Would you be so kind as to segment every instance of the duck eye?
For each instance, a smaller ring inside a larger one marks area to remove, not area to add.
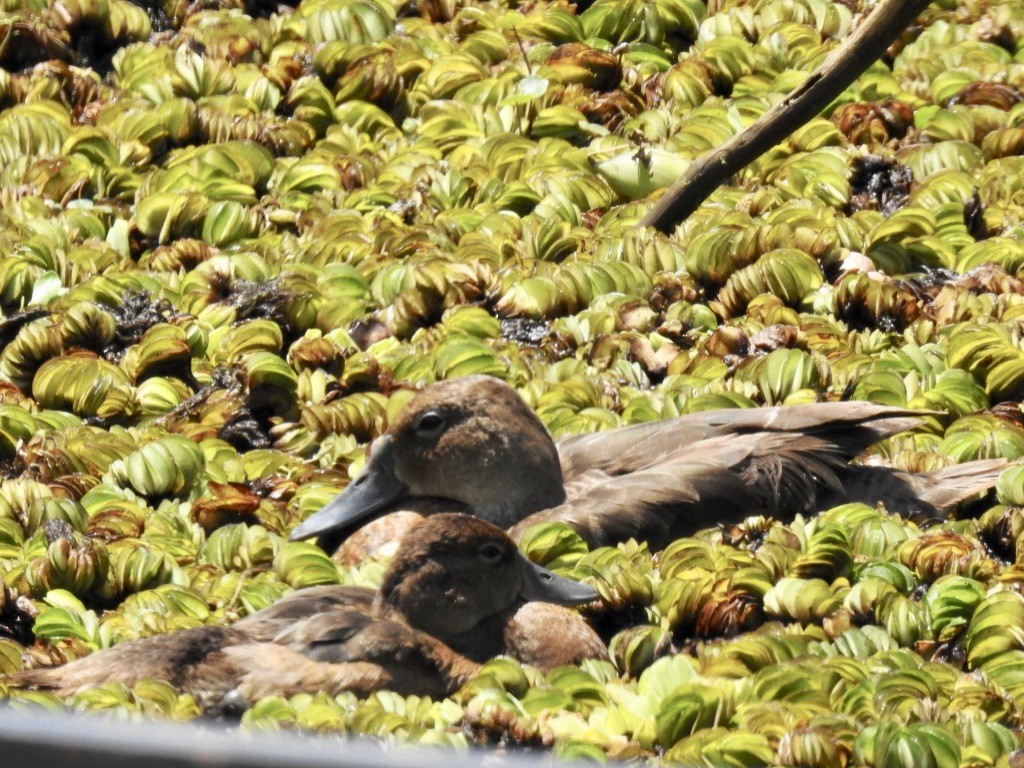
[[[428,411],[420,416],[415,425],[415,430],[418,435],[422,437],[435,437],[442,431],[446,424],[444,417],[439,413],[435,411]]]
[[[488,543],[479,548],[478,553],[480,559],[489,564],[494,564],[500,561],[504,555],[504,549],[496,543]]]

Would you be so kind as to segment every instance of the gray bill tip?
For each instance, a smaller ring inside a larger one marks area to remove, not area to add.
[[[358,522],[384,509],[408,494],[408,487],[396,477],[390,437],[385,435],[375,443],[370,459],[363,471],[337,496],[293,530],[288,539],[292,541],[302,540],[334,531]]]
[[[336,497],[335,499],[294,528],[289,535],[289,541],[296,541],[305,540],[333,530],[343,524],[335,513],[331,506],[341,497]]]
[[[591,587],[556,574],[526,560],[524,586],[519,595],[527,600],[545,602],[566,606],[574,606],[590,602],[599,598],[599,593]]]

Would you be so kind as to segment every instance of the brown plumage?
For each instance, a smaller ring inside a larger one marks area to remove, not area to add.
[[[233,629],[244,632],[248,639],[258,642],[270,642],[280,633],[297,622],[315,615],[337,610],[353,610],[368,613],[372,611],[375,591],[363,587],[334,585],[323,585],[291,593],[268,607],[238,621],[232,625]]]
[[[323,690],[333,694],[349,690],[361,694],[384,688],[408,694],[439,696],[451,693],[477,671],[480,662],[504,652],[545,669],[592,656],[604,656],[607,649],[577,614],[560,607],[596,600],[596,591],[527,562],[504,532],[489,523],[457,514],[437,514],[421,522],[400,545],[377,593],[355,587],[325,586],[297,592],[230,627],[201,627],[125,643],[57,668],[29,670],[7,677],[9,684],[49,689],[63,696],[113,680],[130,686],[146,678],[159,678],[195,696],[205,712],[232,710],[270,694],[286,695]],[[528,608],[532,599],[557,603],[535,612]]]
[[[861,402],[818,403],[787,407],[710,411],[561,440],[556,444],[536,416],[510,387],[495,378],[473,376],[428,386],[401,411],[385,434],[375,443],[366,469],[337,497],[292,532],[293,539],[317,536],[331,546],[362,518],[441,498],[462,506],[469,513],[506,528],[515,540],[532,524],[565,521],[596,547],[636,537],[656,548],[710,525],[735,523],[752,514],[787,518],[849,501],[882,502],[893,512],[933,514],[993,485],[1004,461],[973,462],[958,472],[944,471],[912,475],[887,469],[854,467],[848,463],[871,444],[917,425],[921,415],[909,410]],[[378,533],[363,535],[366,540],[385,538]]]

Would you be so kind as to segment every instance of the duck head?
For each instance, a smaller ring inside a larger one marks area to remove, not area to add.
[[[466,512],[506,528],[530,514],[563,503],[565,494],[557,449],[546,428],[509,385],[488,376],[471,376],[435,384],[422,391],[401,411],[386,433],[374,443],[365,470],[338,496],[292,531],[291,540],[306,539],[345,527],[409,498],[435,497],[453,501]]]
[[[569,606],[582,604],[598,598],[598,593],[592,588],[557,575],[527,560],[506,533],[492,524],[461,513],[442,513],[426,518],[404,537],[385,575],[375,600],[375,609],[379,615],[401,618],[411,626],[444,641],[469,631],[492,616],[525,601],[537,601]]]

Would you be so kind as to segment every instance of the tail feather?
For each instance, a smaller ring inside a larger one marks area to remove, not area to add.
[[[161,679],[179,687],[193,668],[224,647],[246,640],[244,633],[229,627],[203,626],[127,642],[58,667],[39,668],[17,672],[2,678],[8,685],[52,691],[63,697],[110,682],[118,682],[130,687],[145,679]]]
[[[1008,464],[1003,458],[970,462],[927,472],[915,473],[897,471],[887,467],[863,465],[852,465],[846,468],[843,478],[843,490],[828,497],[823,508],[850,502],[860,502],[873,506],[880,503],[891,513],[931,517],[954,511],[959,506],[992,488],[1001,472]]]
[[[665,463],[674,463],[689,456],[701,457],[704,441],[741,435],[753,436],[774,433],[817,438],[851,459],[882,439],[919,426],[922,418],[932,413],[869,403],[850,401],[767,408],[733,409],[700,412],[662,421],[632,425],[611,431],[563,438],[557,443],[564,479],[568,483],[588,471],[598,470],[610,476],[619,476]]]
[[[945,510],[955,507],[992,488],[995,484],[1000,474],[1008,465],[1007,459],[993,459],[972,461],[940,469],[913,475],[913,482],[921,498],[938,509]]]
[[[111,667],[109,659],[102,659],[98,664],[99,655],[91,655],[58,667],[47,667],[25,670],[5,676],[2,681],[13,687],[50,691],[62,696],[72,695],[80,691],[99,686],[112,680],[133,684],[136,680],[126,679],[126,674],[130,676],[131,670],[123,668],[115,673],[116,667]]]

